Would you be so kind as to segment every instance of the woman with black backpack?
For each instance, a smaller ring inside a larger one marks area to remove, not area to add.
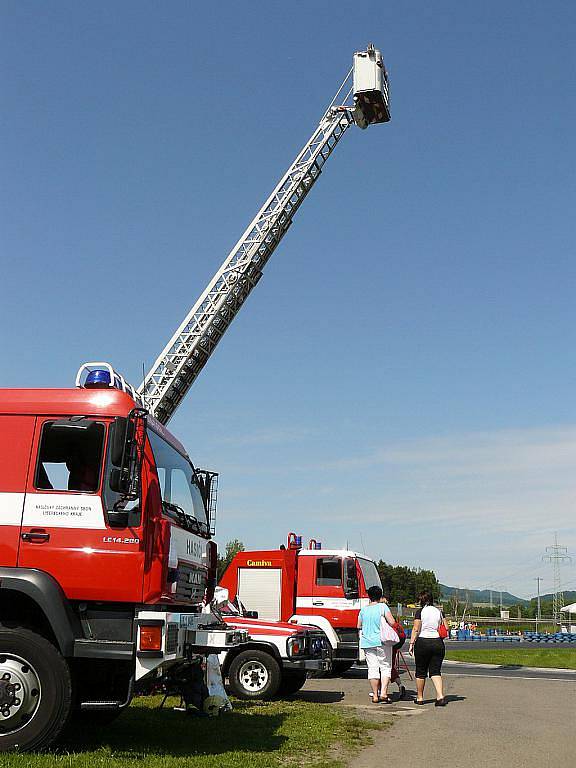
[[[436,691],[436,699],[435,706],[443,707],[447,703],[444,695],[441,668],[445,653],[444,638],[448,636],[448,624],[441,611],[433,605],[432,594],[425,592],[420,595],[420,602],[421,608],[416,611],[410,642],[409,652],[415,656],[417,695],[416,703],[420,705],[424,703],[423,699],[426,677],[430,676]]]

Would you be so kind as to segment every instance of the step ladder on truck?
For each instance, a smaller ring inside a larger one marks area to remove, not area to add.
[[[230,596],[239,600],[248,611],[254,611],[264,620],[290,622],[317,627],[325,632],[331,647],[333,673],[342,674],[360,658],[357,622],[360,609],[369,602],[367,590],[372,586],[383,586],[374,561],[365,555],[346,549],[323,549],[321,542],[311,539],[307,548],[302,547],[302,537],[290,532],[286,545],[274,550],[242,551],[235,556],[220,580],[219,586],[227,589]]]
[[[341,137],[352,123],[362,128],[389,120],[387,78],[380,52],[372,47],[354,55],[353,67],[318,126],[136,390],[108,363],[84,363],[72,389],[0,389],[0,751],[42,749],[55,742],[71,719],[90,713],[91,720],[108,721],[128,706],[134,693],[160,682],[192,699],[191,680],[203,657],[247,641],[246,631],[228,628],[216,611],[200,613],[212,599],[216,573],[217,549],[213,539],[217,473],[195,468],[182,444],[166,426],[254,286]],[[352,76],[353,84],[343,98],[337,101]]]

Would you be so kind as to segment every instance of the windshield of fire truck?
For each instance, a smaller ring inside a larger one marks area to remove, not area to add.
[[[377,569],[373,561],[361,558],[357,558],[361,569],[366,590],[372,586],[377,586],[382,588],[381,580]]]
[[[199,522],[203,527],[208,528],[208,523],[206,509],[195,475],[194,469],[189,460],[149,428],[148,435],[156,463],[163,501],[166,503],[166,510],[170,516],[174,516],[182,524],[186,524],[186,516],[190,517]]]

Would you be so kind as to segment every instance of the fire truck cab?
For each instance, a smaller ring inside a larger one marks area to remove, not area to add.
[[[357,621],[360,608],[368,603],[367,589],[374,585],[382,586],[374,561],[366,556],[350,550],[322,549],[322,544],[312,538],[308,548],[302,548],[302,537],[290,532],[287,545],[275,550],[238,552],[220,581],[220,586],[225,587],[231,595],[238,598],[249,611],[257,611],[259,618],[269,621],[287,621],[317,627],[325,632],[332,648],[332,668],[335,673],[341,673],[350,667],[359,657]]]
[[[111,717],[127,706],[134,692],[169,673],[173,683],[190,663],[199,664],[203,654],[225,650],[246,639],[248,633],[228,628],[217,615],[202,612],[204,601],[211,601],[215,585],[217,550],[212,538],[213,474],[195,469],[181,443],[142,408],[133,392],[100,371],[76,389],[0,389],[0,750],[42,748],[55,740],[73,714],[88,710]]]

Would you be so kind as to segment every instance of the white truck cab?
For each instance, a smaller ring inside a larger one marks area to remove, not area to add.
[[[223,677],[228,679],[231,691],[241,699],[270,699],[276,696],[291,695],[303,687],[309,672],[326,672],[331,670],[330,645],[324,632],[315,627],[310,627],[288,622],[259,620],[257,612],[247,611],[239,600],[230,601],[227,589],[217,587],[215,597],[216,608],[229,628],[247,631],[250,637],[237,654],[233,649],[219,654]]]

